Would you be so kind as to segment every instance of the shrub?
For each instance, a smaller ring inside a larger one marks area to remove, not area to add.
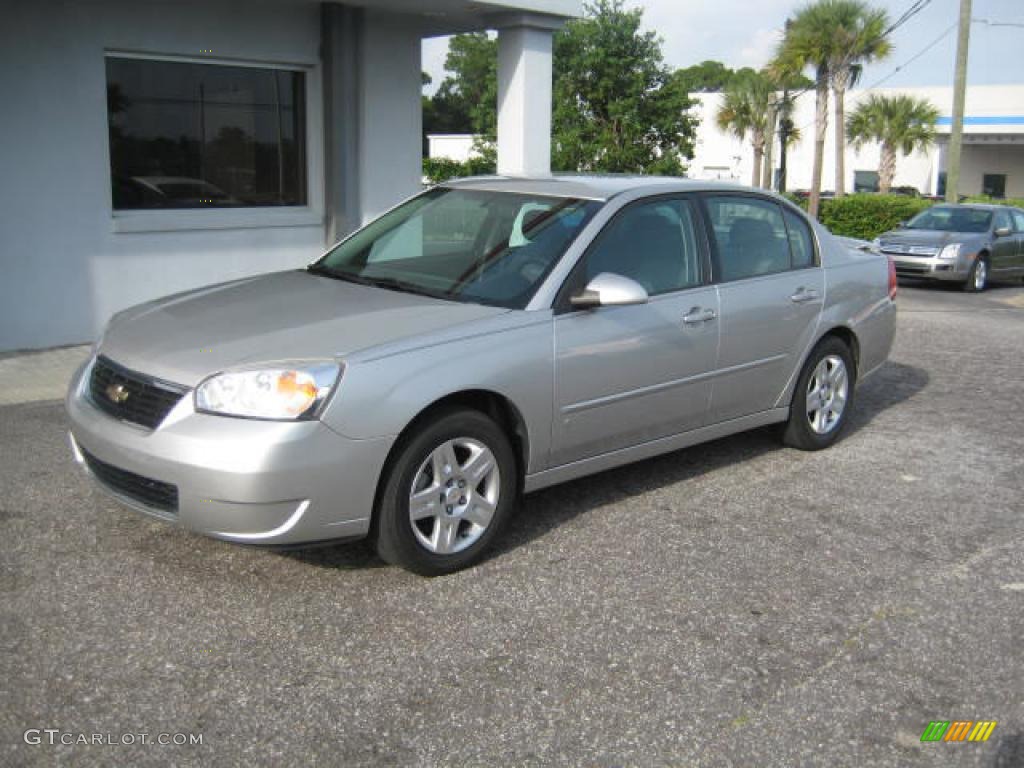
[[[822,200],[819,219],[833,234],[869,240],[873,239],[934,204],[932,200],[897,195],[855,194],[839,198]]]
[[[475,157],[463,162],[456,161],[446,158],[423,158],[423,174],[430,183],[439,183],[454,178],[488,174],[494,174],[495,166],[484,158]]]

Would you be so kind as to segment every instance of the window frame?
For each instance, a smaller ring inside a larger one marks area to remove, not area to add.
[[[804,212],[796,206],[769,196],[741,190],[735,191],[707,191],[699,194],[702,213],[705,218],[705,227],[707,233],[711,267],[711,283],[717,285],[729,285],[750,280],[757,280],[809,269],[817,269],[821,267],[820,246],[816,231]],[[714,234],[708,198],[745,198],[776,206],[786,231],[786,242],[790,255],[788,268],[727,281],[720,278],[721,264],[717,239]],[[794,257],[789,227],[784,213],[787,209],[804,223],[810,234],[812,253],[812,259],[810,264],[794,268]]]
[[[114,49],[105,49],[102,54],[102,65],[106,84],[106,63],[109,58],[291,71],[303,73],[304,122],[306,205],[288,206],[248,206],[237,208],[222,208],[115,209],[113,205],[110,142],[104,140],[105,178],[106,183],[105,204],[110,216],[112,232],[124,234],[235,229],[254,229],[323,226],[325,220],[324,139],[323,128],[322,69],[320,63],[312,59],[281,61],[186,55]],[[102,99],[102,112],[104,124],[109,122],[106,99]]]
[[[593,311],[589,309],[581,309],[572,305],[570,300],[572,291],[592,252],[626,213],[632,209],[665,201],[678,200],[686,201],[690,205],[694,227],[694,237],[698,253],[698,263],[701,280],[695,285],[651,296],[651,301],[678,295],[690,291],[705,288],[712,284],[711,277],[710,244],[706,230],[706,223],[697,192],[674,192],[646,196],[628,202],[617,209],[590,240],[559,288],[552,306],[555,315]]]

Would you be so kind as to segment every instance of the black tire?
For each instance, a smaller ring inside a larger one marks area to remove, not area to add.
[[[856,383],[856,368],[850,349],[844,341],[835,336],[826,336],[814,349],[808,357],[797,381],[791,404],[790,414],[783,433],[783,442],[787,445],[801,450],[812,451],[827,448],[837,441],[845,428],[855,403]],[[808,393],[809,385],[820,363],[830,357],[840,358],[845,366],[847,381],[845,405],[834,424],[823,433],[814,430],[808,412]]]
[[[970,270],[967,279],[963,285],[963,291],[971,293],[976,293],[984,291],[988,284],[988,260],[986,256],[979,256],[975,261]],[[983,268],[982,278],[980,284],[978,282],[978,271]]]
[[[516,505],[518,489],[517,462],[508,437],[496,423],[481,412],[469,409],[446,409],[437,412],[406,436],[397,447],[379,496],[371,534],[380,557],[387,562],[424,576],[435,576],[454,572],[467,567],[478,560],[500,532]],[[498,471],[496,486],[500,489],[495,510],[489,522],[475,542],[460,551],[447,554],[432,552],[417,539],[409,513],[409,495],[420,469],[437,448],[448,441],[469,438],[486,446],[494,456]]]

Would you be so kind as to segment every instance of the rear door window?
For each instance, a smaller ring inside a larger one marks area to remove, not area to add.
[[[707,196],[706,202],[716,249],[716,276],[722,283],[786,271],[791,268],[791,249],[790,236],[780,206],[772,201],[751,196]],[[806,243],[804,257],[811,255],[810,243]],[[796,237],[800,236],[797,228]]]

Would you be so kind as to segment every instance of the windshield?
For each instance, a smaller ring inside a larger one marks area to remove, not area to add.
[[[974,233],[983,233],[988,231],[991,224],[992,214],[989,210],[974,208],[952,207],[937,206],[926,210],[913,218],[907,223],[907,228],[940,231]]]
[[[310,269],[318,274],[453,300],[523,309],[539,286],[601,204],[587,200],[501,192],[437,188],[422,194],[380,218],[337,246]]]

